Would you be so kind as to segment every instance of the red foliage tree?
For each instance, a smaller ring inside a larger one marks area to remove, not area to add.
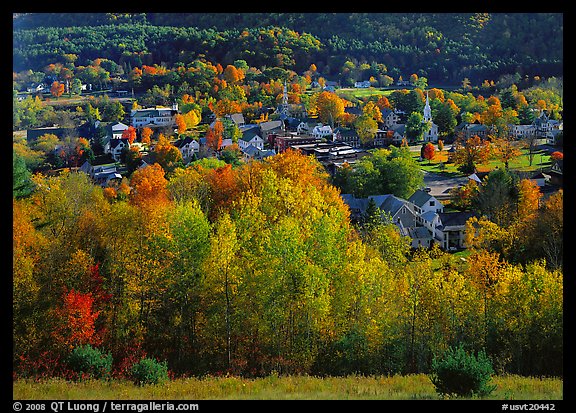
[[[559,160],[563,160],[563,152],[558,151],[554,151],[551,155],[551,158],[556,161]]]
[[[129,126],[127,129],[122,132],[122,138],[128,139],[130,146],[135,141],[136,137],[136,130],[133,126]]]
[[[222,138],[224,130],[224,127],[221,121],[216,121],[213,128],[209,128],[206,135],[206,143],[209,148],[215,151],[219,150],[222,144]]]
[[[56,326],[52,334],[52,336],[58,348],[65,348],[69,350],[77,346],[86,344],[99,345],[101,340],[95,329],[95,322],[99,315],[99,311],[93,311],[93,307],[94,299],[91,293],[84,294],[73,289],[63,294],[63,303],[55,310],[54,315]]]
[[[433,144],[429,142],[424,146],[423,151],[423,157],[429,161],[429,163],[434,158],[435,154],[435,148]]]

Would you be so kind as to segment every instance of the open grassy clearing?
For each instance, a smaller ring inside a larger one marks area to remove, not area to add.
[[[533,156],[532,165],[530,163],[528,153],[528,149],[522,149],[522,155],[510,162],[508,167],[512,170],[523,171],[525,172],[536,171],[541,168],[546,169],[550,167],[552,163],[550,155],[546,151],[542,150],[538,152]],[[440,151],[436,150],[435,157],[431,161],[425,160],[419,161],[421,169],[430,172],[440,173],[458,176],[464,176],[453,163],[447,163],[447,157],[448,153],[446,150]],[[497,168],[504,168],[504,163],[498,160],[489,160],[488,162],[477,165],[478,172],[488,172]],[[420,153],[413,150],[412,155],[414,159],[419,159]]]
[[[417,375],[374,376],[366,377],[356,376],[323,378],[307,376],[271,376],[255,379],[247,379],[236,377],[216,377],[177,379],[160,385],[137,386],[128,381],[103,381],[91,380],[83,382],[70,382],[60,379],[51,379],[39,382],[28,380],[14,381],[13,398],[17,400],[37,400],[58,399],[81,400],[140,400],[151,399],[174,400],[241,399],[268,400],[343,400],[354,399],[395,400],[440,399],[428,377],[422,373]],[[493,382],[498,388],[486,399],[501,400],[563,400],[563,380],[558,378],[539,378],[510,375],[511,376],[494,376]]]
[[[336,94],[340,97],[346,99],[350,101],[355,101],[356,99],[360,99],[367,98],[371,96],[378,96],[378,97],[382,95],[387,96],[391,94],[395,89],[384,89],[384,90],[371,87],[372,88],[361,89],[363,88],[345,88],[336,90]]]

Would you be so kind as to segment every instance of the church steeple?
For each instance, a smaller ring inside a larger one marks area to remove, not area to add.
[[[429,99],[428,92],[427,90],[426,96],[426,100],[424,110],[423,119],[425,122],[432,121],[431,108],[429,103]]]
[[[281,115],[288,116],[289,114],[289,107],[288,100],[287,85],[285,80],[283,90],[282,104],[278,105],[277,112],[281,114]]]
[[[285,80],[284,84],[283,93],[283,99],[282,104],[287,106],[288,105],[288,101],[287,84]]]

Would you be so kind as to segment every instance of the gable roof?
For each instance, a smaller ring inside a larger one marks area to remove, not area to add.
[[[419,189],[415,191],[413,195],[409,197],[408,201],[419,207],[421,207],[425,205],[431,198],[433,198],[430,194],[422,190]]]
[[[124,138],[120,138],[122,139],[113,139],[109,141],[110,143],[110,147],[111,149],[115,148],[121,144],[121,143],[124,145],[129,146],[129,142],[128,139]]]
[[[363,214],[367,209],[370,199],[373,199],[377,207],[383,211],[390,213],[393,217],[403,206],[407,206],[409,211],[413,212],[406,200],[397,197],[392,194],[379,195],[375,195],[364,198],[355,198],[353,194],[341,194],[343,200],[348,205],[350,209],[356,209]]]
[[[438,213],[440,220],[441,224],[441,228],[445,228],[451,226],[456,226],[456,227],[465,225],[467,220],[472,217],[478,215],[474,212],[468,211],[464,211],[460,212],[444,212]]]
[[[283,126],[283,121],[281,120],[276,120],[274,121],[270,121],[262,122],[259,124],[261,132],[269,131],[275,129],[284,127]]]
[[[390,194],[388,194],[386,199],[379,205],[379,208],[384,211],[389,212],[393,217],[403,206],[407,206],[409,211],[413,212],[411,208],[409,208],[406,201],[395,196]]]
[[[242,137],[239,138],[244,141],[249,142],[256,136],[257,136],[261,139],[259,135],[260,131],[260,128],[256,127],[251,127],[253,128],[245,129],[243,132]]]
[[[181,148],[195,140],[189,136],[186,136],[186,137],[178,139],[173,145],[178,148]]]

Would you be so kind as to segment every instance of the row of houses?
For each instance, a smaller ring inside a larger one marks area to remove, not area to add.
[[[534,120],[531,124],[512,124],[508,125],[509,135],[516,139],[528,139],[533,137],[544,140],[546,144],[557,145],[557,135],[563,131],[563,122],[550,118],[547,112],[543,110]],[[473,136],[477,136],[484,138],[493,133],[492,127],[476,122],[470,123],[462,123],[457,126],[455,132],[465,138],[469,138]]]
[[[452,251],[466,248],[465,239],[466,221],[476,214],[470,211],[444,212],[444,206],[437,198],[422,190],[417,190],[406,200],[390,194],[370,196],[366,198],[357,198],[350,194],[342,194],[341,197],[350,209],[352,221],[360,222],[364,219],[369,203],[373,201],[383,217],[387,215],[398,228],[401,235],[410,237],[412,248],[424,247],[428,248],[437,243],[442,249]]]

